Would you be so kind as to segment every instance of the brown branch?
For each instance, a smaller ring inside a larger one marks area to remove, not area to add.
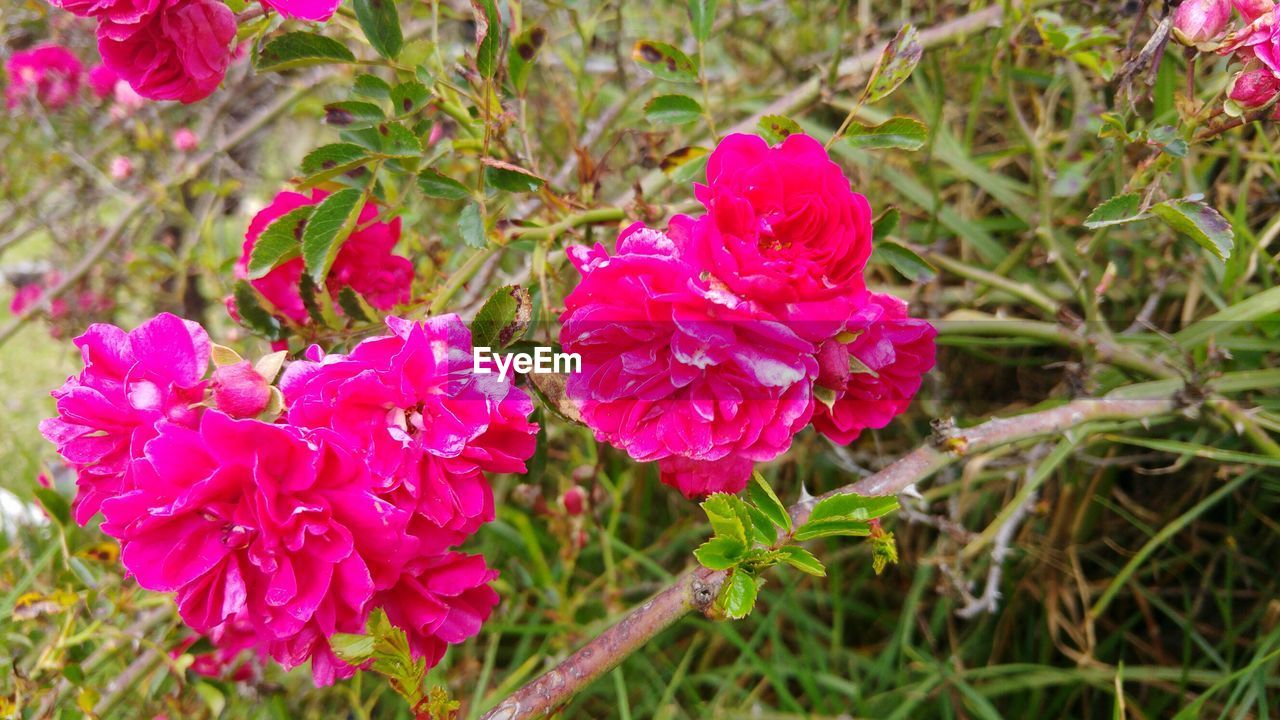
[[[1048,410],[989,421],[975,427],[951,431],[930,444],[922,446],[878,472],[854,483],[793,505],[789,510],[795,526],[802,525],[818,501],[838,494],[893,495],[971,454],[1042,436],[1057,434],[1089,423],[1110,420],[1139,420],[1174,413],[1180,405],[1174,396],[1145,399],[1082,399]],[[634,610],[548,672],[515,692],[487,714],[481,720],[526,720],[542,717],[569,701],[578,692],[611,669],[689,611],[708,612],[728,573],[699,568],[686,573],[649,601]]]

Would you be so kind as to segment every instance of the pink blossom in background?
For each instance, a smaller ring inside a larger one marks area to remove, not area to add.
[[[497,572],[488,568],[482,556],[457,553],[419,557],[409,562],[395,585],[379,594],[375,602],[385,610],[390,621],[405,631],[414,657],[424,659],[429,667],[438,663],[448,644],[460,643],[476,635],[499,601],[499,596],[488,584],[498,576]]]
[[[1200,45],[1212,41],[1224,32],[1231,17],[1232,8],[1231,0],[1184,0],[1175,12],[1173,28],[1175,36],[1179,41],[1187,45]]]
[[[114,71],[104,65],[100,64],[92,68],[88,74],[88,83],[94,95],[101,100],[113,96],[119,77]]]
[[[262,4],[275,10],[285,17],[316,22],[325,22],[331,18],[341,3],[341,0],[262,0]]]
[[[175,131],[172,138],[173,147],[180,152],[189,152],[198,148],[199,144],[199,139],[195,132],[188,128],[183,127]]]
[[[67,48],[53,44],[46,44],[27,51],[14,53],[5,64],[8,81],[6,89],[6,106],[11,109],[16,107],[31,96],[46,108],[53,110],[60,109],[75,100],[84,78],[84,69],[79,60]]]
[[[109,15],[99,15],[98,35],[99,49],[105,64],[120,75],[139,95],[152,100],[176,100],[188,104],[209,96],[222,81],[231,58],[231,45],[236,33],[235,18],[229,8],[217,0],[155,0],[154,11],[137,20],[127,22]]]
[[[134,167],[131,159],[127,156],[115,156],[110,162],[109,169],[109,173],[113,180],[122,181],[128,179],[134,173]]]
[[[813,421],[815,428],[838,443],[847,444],[856,439],[863,429],[882,429],[895,417],[905,411],[922,384],[923,376],[934,367],[936,330],[928,321],[909,317],[907,303],[893,296],[868,293],[866,304],[848,321],[845,333],[852,337],[845,342],[835,338],[824,344],[819,353],[821,369],[815,393],[819,398]]]
[[[493,516],[493,495],[484,472],[525,472],[525,462],[535,450],[537,426],[527,419],[533,408],[530,397],[499,374],[473,375],[470,331],[456,315],[445,315],[416,323],[392,317],[387,320],[391,334],[363,341],[347,355],[313,355],[311,360],[291,363],[279,383],[288,407],[287,421],[300,427],[333,429],[365,456],[382,495],[416,512],[411,531],[439,550],[456,544]]]
[[[757,303],[807,339],[819,341],[833,334],[863,288],[862,272],[871,254],[872,216],[867,198],[851,190],[849,180],[818,141],[806,135],[793,135],[774,148],[755,135],[732,134],[723,139],[708,159],[706,185],[695,185],[695,193],[707,212],[696,221],[679,217],[672,223],[690,225],[689,260],[739,297]]]
[[[156,435],[155,424],[164,419],[180,427],[194,426],[200,416],[195,404],[203,401],[211,344],[203,328],[165,312],[128,333],[112,324],[93,324],[75,342],[81,353],[85,368],[53,393],[59,415],[41,422],[41,433],[56,445],[61,456],[76,470],[79,491],[74,503],[76,521],[83,526],[96,513],[104,500],[134,488],[135,460],[146,442]]]
[[[369,202],[361,211],[358,229],[344,242],[331,268],[326,284],[331,296],[336,298],[343,287],[351,287],[377,309],[387,310],[409,301],[413,276],[413,267],[409,260],[393,253],[402,233],[399,217],[387,222],[374,222],[378,215],[378,205]],[[249,282],[282,313],[299,325],[310,321],[298,288],[304,265],[299,257],[282,264],[263,277]],[[317,204],[329,194],[320,190],[313,190],[310,196],[287,191],[279,192],[268,206],[255,215],[247,230],[242,254],[235,268],[236,278],[247,279],[249,259],[256,240],[272,222],[299,207]]]
[[[248,360],[219,367],[214,372],[211,379],[211,385],[214,403],[221,411],[234,418],[248,418],[255,417],[263,411],[271,400],[271,384],[254,367]]]
[[[583,371],[569,376],[565,388],[598,438],[624,450],[636,460],[651,461],[672,458],[687,461],[669,466],[687,470],[697,463],[716,462],[742,472],[720,477],[723,487],[741,487],[749,473],[750,462],[723,463],[732,456],[747,461],[769,461],[788,449],[793,435],[809,421],[814,407],[810,387],[817,370],[810,344],[785,325],[760,312],[757,307],[728,292],[702,282],[702,271],[679,254],[677,245],[685,239],[636,225],[623,232],[613,257],[601,246],[569,248],[568,253],[583,279],[566,299],[560,338],[566,351],[581,354]],[[664,480],[678,484],[677,476],[664,473]]]

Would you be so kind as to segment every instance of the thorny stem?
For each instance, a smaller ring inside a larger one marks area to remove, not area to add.
[[[950,432],[938,441],[921,446],[884,469],[857,482],[795,504],[789,510],[795,527],[803,524],[819,500],[841,494],[894,495],[969,455],[1037,437],[1057,434],[1090,423],[1106,420],[1143,420],[1173,413],[1179,409],[1179,402],[1171,395],[1144,399],[1084,399],[1039,412],[992,420],[974,427]],[[516,691],[483,716],[482,720],[526,720],[543,717],[568,702],[575,695],[690,611],[712,613],[713,601],[727,577],[727,572],[697,568],[687,573],[543,675]]]

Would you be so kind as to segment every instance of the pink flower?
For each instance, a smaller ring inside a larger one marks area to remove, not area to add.
[[[871,252],[871,209],[865,197],[853,192],[841,168],[830,160],[824,147],[810,136],[795,134],[772,149],[757,136],[737,134],[724,138],[710,156],[707,167],[708,185],[695,185],[695,194],[708,212],[696,221],[678,217],[672,225],[690,224],[689,260],[744,300],[755,301],[802,336],[817,341],[828,338],[850,312],[853,300],[863,291],[862,272]]]
[[[347,355],[311,355],[311,360],[291,363],[280,382],[288,408],[288,422],[300,427],[333,429],[366,457],[382,495],[393,499],[398,506],[414,509],[422,521],[410,530],[440,550],[455,544],[493,516],[493,497],[484,472],[525,472],[525,461],[535,451],[537,426],[527,421],[533,405],[527,394],[499,375],[474,375],[470,332],[456,315],[445,315],[416,323],[393,317],[386,320],[392,334],[364,340]]]
[[[393,249],[400,239],[401,223],[399,217],[387,222],[375,221],[378,216],[378,206],[370,202],[363,208],[359,217],[359,227],[343,244],[331,268],[326,284],[335,300],[343,287],[351,287],[377,309],[386,310],[409,301],[414,268],[406,258],[394,254]],[[253,286],[283,314],[297,323],[305,324],[310,320],[298,289],[304,265],[299,257],[279,265],[263,277],[250,281]],[[242,255],[235,268],[236,278],[247,278],[249,259],[257,239],[272,222],[299,207],[317,204],[329,194],[320,190],[313,190],[311,196],[285,191],[277,194],[271,204],[255,215],[247,230]]]
[[[88,81],[94,95],[101,100],[113,95],[119,76],[112,70],[104,65],[100,64],[91,69],[88,74]]]
[[[191,129],[183,127],[174,132],[172,139],[173,147],[180,152],[189,152],[198,148],[199,144],[199,138]]]
[[[11,313],[15,315],[19,315],[37,303],[44,294],[44,288],[38,283],[31,283],[20,287],[15,292],[11,300],[9,308]]]
[[[868,293],[865,304],[849,321],[842,336],[826,342],[819,351],[820,372],[815,395],[820,399],[813,420],[815,428],[840,444],[849,444],[866,428],[880,429],[907,408],[921,385],[923,377],[934,365],[936,331],[928,321],[908,317],[906,303],[892,296]]]
[[[1251,110],[1263,107],[1272,102],[1280,92],[1280,80],[1270,70],[1262,68],[1241,72],[1236,75],[1228,94],[1229,98],[1241,107],[1247,110]]]
[[[330,19],[340,4],[342,0],[261,0],[264,4],[274,9],[285,17],[316,22],[324,22]]]
[[[158,11],[164,0],[50,0],[51,4],[81,17],[89,17],[110,22],[119,26],[137,25],[145,21]]]
[[[1246,22],[1252,22],[1264,15],[1273,11],[1275,7],[1274,0],[1232,0],[1235,9],[1239,12]]]
[[[133,174],[134,168],[132,161],[129,157],[121,155],[122,156],[116,156],[111,160],[109,168],[109,174],[114,180],[121,181],[128,179]]]
[[[66,48],[58,45],[46,44],[28,51],[14,53],[5,65],[9,83],[6,89],[6,106],[11,109],[18,106],[24,99],[31,97],[47,108],[53,110],[62,108],[75,99],[83,78],[84,70],[79,60]]]
[[[253,366],[248,360],[220,367],[215,370],[212,377],[212,389],[214,402],[221,411],[234,418],[252,418],[260,414],[269,404],[271,396],[271,385]]]
[[[177,593],[177,607],[186,624],[206,634],[234,617],[247,620],[264,650],[288,669],[319,653],[323,660],[312,668],[318,683],[330,682],[337,672],[321,649],[334,632],[362,632],[374,592],[397,582],[404,558],[416,552],[416,541],[404,533],[408,514],[374,495],[372,480],[364,464],[330,431],[309,432],[253,420],[236,420],[216,410],[205,411],[197,428],[163,422],[140,456],[135,490],[105,501],[103,531],[121,541],[123,564],[145,589]]]
[[[623,232],[612,258],[602,246],[569,248],[569,257],[584,277],[566,299],[560,338],[566,351],[581,354],[582,372],[570,375],[565,389],[599,439],[621,448],[636,460],[649,461],[679,458],[689,462],[721,462],[732,456],[744,461],[770,461],[789,448],[793,435],[809,421],[814,407],[810,387],[817,370],[810,343],[732,292],[703,283],[701,270],[678,251],[688,240],[677,225],[670,235],[636,225]],[[722,463],[740,472],[720,480],[728,485],[745,482],[750,462]]]
[[[429,667],[438,663],[448,644],[460,643],[476,635],[498,602],[500,596],[488,585],[499,573],[488,568],[482,556],[457,553],[449,553],[442,555],[419,557],[408,563],[399,581],[392,587],[379,594],[375,602],[385,610],[390,621],[405,631],[414,658],[424,658]]]
[[[715,493],[736,494],[744,489],[751,475],[754,463],[750,460],[736,455],[730,455],[720,460],[708,461],[692,460],[677,455],[659,460],[660,482],[677,489],[688,499],[699,499]]]
[[[98,34],[99,50],[106,65],[116,72],[143,97],[154,100],[176,100],[190,104],[209,96],[222,81],[231,57],[230,45],[236,34],[235,18],[230,9],[218,0],[155,0],[155,11],[136,20],[132,14],[127,21],[108,15],[99,16]]]
[[[1255,61],[1263,66],[1276,76],[1280,78],[1280,24],[1277,24],[1274,13],[1269,13],[1258,18],[1243,28],[1229,35],[1218,52],[1224,55],[1235,54],[1239,60],[1249,65]]]
[[[79,491],[75,501],[76,521],[83,525],[96,513],[104,500],[133,489],[135,470],[133,460],[140,456],[144,444],[156,435],[156,424],[165,419],[179,426],[194,426],[200,414],[193,406],[204,398],[204,377],[212,350],[209,338],[201,327],[164,312],[128,333],[113,325],[93,324],[75,342],[82,355],[85,368],[53,393],[59,416],[40,422],[41,433],[58,447],[59,454],[77,471]]]
[[[1209,43],[1223,33],[1231,17],[1231,0],[1184,0],[1175,13],[1173,26],[1174,34],[1178,41],[1186,45],[1197,46]]]

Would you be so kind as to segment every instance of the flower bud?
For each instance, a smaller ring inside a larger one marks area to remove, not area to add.
[[[820,372],[816,383],[821,387],[842,392],[847,386],[851,374],[848,347],[836,339],[831,339],[824,342],[819,349],[817,357]]]
[[[1174,34],[1178,41],[1186,45],[1197,46],[1211,42],[1223,33],[1230,19],[1231,13],[1231,0],[1185,0],[1177,9],[1174,19]]]
[[[122,181],[128,179],[133,173],[134,167],[129,157],[121,155],[113,158],[110,163],[109,171],[111,178],[118,181]]]
[[[1264,106],[1271,102],[1280,91],[1280,81],[1268,70],[1264,68],[1238,73],[1227,96],[1244,110],[1253,110]]]
[[[569,516],[578,516],[583,513],[586,496],[585,492],[581,487],[574,486],[565,491],[561,499],[561,502]]]
[[[1252,22],[1262,16],[1274,10],[1275,5],[1274,0],[1233,0],[1233,4],[1246,22]]]
[[[218,408],[233,418],[252,418],[261,413],[269,404],[271,396],[271,387],[265,378],[256,371],[248,360],[217,368],[212,377],[212,384],[214,401]]]
[[[172,140],[174,148],[181,152],[189,152],[196,149],[199,145],[199,138],[193,131],[188,128],[181,128],[174,132]]]

